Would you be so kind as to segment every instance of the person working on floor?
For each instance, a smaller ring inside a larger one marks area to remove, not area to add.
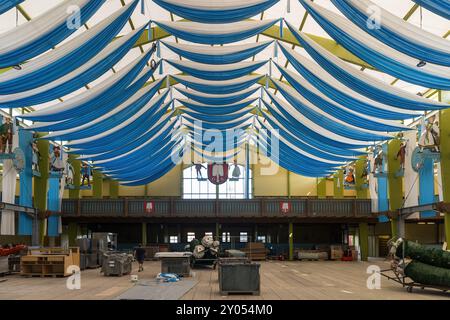
[[[145,258],[145,249],[141,247],[143,246],[140,243],[137,248],[135,248],[134,252],[134,256],[137,261],[138,261],[139,265],[138,273],[139,272],[143,271],[143,266]]]

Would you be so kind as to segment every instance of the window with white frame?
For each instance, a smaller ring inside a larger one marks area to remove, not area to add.
[[[196,238],[195,232],[187,232],[187,242],[190,242]]]
[[[231,236],[230,232],[223,232],[222,235],[222,241],[223,243],[227,243],[231,242]]]
[[[170,236],[169,239],[169,243],[174,244],[179,243],[178,238],[178,236]]]
[[[246,232],[240,232],[240,241],[241,243],[245,243],[248,242],[248,233]]]
[[[208,180],[207,163],[204,163],[200,165],[193,165],[183,170],[183,199],[245,199],[246,193],[247,170],[241,165],[229,164],[229,179],[224,183],[218,186],[215,185]],[[253,181],[252,170],[249,170],[248,184],[249,192],[249,197],[252,198],[252,189]],[[233,177],[233,172],[237,175],[238,172],[240,176]]]

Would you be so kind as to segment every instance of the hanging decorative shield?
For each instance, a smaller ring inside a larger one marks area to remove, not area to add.
[[[210,182],[216,185],[219,185],[225,183],[228,179],[229,171],[229,167],[227,163],[211,163],[213,164],[208,164],[208,178]]]

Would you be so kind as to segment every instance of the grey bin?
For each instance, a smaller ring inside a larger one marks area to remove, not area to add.
[[[86,254],[86,268],[93,268],[91,269],[97,268],[100,266],[98,262],[98,254],[96,253],[89,253],[91,254]]]
[[[81,253],[80,256],[80,270],[85,270],[86,268],[86,261],[87,257],[86,259],[87,254]]]
[[[225,263],[223,264],[219,264],[219,287],[221,295],[226,295],[232,293],[250,293],[254,295],[260,295],[260,272],[259,274],[260,264],[250,263]]]
[[[133,258],[132,255],[124,253],[108,253],[103,256],[102,272],[103,272],[105,276],[120,276],[130,274],[132,269],[132,262]]]
[[[180,276],[186,277],[190,276],[190,269],[191,271],[190,262],[190,257],[162,257],[161,260],[161,272],[164,273],[171,273],[176,274]]]

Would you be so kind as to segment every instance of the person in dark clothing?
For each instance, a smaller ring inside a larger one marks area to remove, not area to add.
[[[144,271],[143,270],[143,266],[145,258],[145,249],[141,247],[143,246],[140,243],[136,249],[135,247],[134,254],[135,258],[138,262],[139,263],[139,267],[138,272]]]

